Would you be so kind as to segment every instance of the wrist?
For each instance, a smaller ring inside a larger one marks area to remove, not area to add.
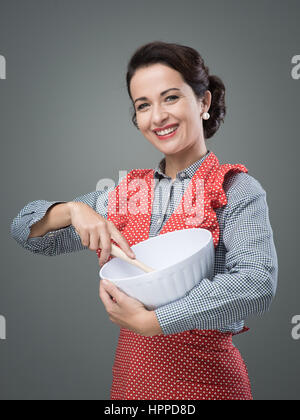
[[[74,207],[77,203],[72,201],[71,202],[67,202],[66,204],[70,217],[71,215],[71,213]]]
[[[68,202],[66,203],[67,215],[68,219],[69,219],[71,225],[72,220],[72,216],[73,210],[75,206],[78,203],[70,201],[72,202]]]
[[[70,218],[70,220],[72,216],[76,210],[77,209],[82,206],[86,206],[86,204],[82,202],[79,202],[72,201],[65,203],[68,211],[68,215]]]
[[[150,311],[146,310],[145,315],[146,316],[142,317],[141,324],[142,335],[147,336],[162,335],[163,333],[157,318],[154,310]]]

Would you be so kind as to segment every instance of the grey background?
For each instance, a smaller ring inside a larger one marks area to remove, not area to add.
[[[202,55],[211,72],[222,78],[227,88],[228,113],[224,124],[206,146],[218,156],[221,163],[244,163],[250,174],[260,181],[266,192],[279,262],[279,284],[276,298],[269,312],[263,316],[248,320],[249,332],[233,339],[247,364],[255,399],[299,399],[300,343],[291,337],[293,315],[299,314],[298,237],[299,98],[300,81],[291,78],[292,57],[300,53],[300,3],[296,1],[185,0],[144,1],[48,0],[0,0],[0,53],[7,59],[7,80],[0,80],[1,186],[1,258],[0,313],[7,319],[7,341],[0,341],[0,399],[108,399],[111,382],[111,371],[119,328],[110,322],[98,294],[99,283],[97,258],[91,250],[49,258],[32,254],[18,246],[9,233],[11,221],[27,203],[38,199],[70,201],[75,197],[95,190],[97,181],[103,178],[119,179],[119,170],[130,170],[134,168],[153,168],[162,156],[132,125],[125,80],[126,67],[131,54],[142,44],[156,40],[181,43],[196,48]]]

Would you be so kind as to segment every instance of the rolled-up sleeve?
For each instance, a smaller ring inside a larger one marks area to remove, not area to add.
[[[37,200],[27,204],[12,221],[10,229],[12,238],[14,238],[18,244],[32,253],[48,256],[53,256],[87,249],[89,248],[83,246],[80,237],[72,225],[64,228],[49,232],[41,237],[35,237],[29,238],[30,230],[31,226],[42,219],[48,210],[55,204],[64,203],[63,201],[53,201]],[[86,203],[98,213],[107,218],[108,195],[111,189],[107,189],[99,191],[95,191],[76,198],[73,201]]]
[[[234,185],[228,192],[228,201],[225,211],[225,219],[223,235],[223,240],[226,250],[225,260],[226,264],[226,273],[216,274],[211,281],[207,278],[203,279],[183,298],[159,308],[155,312],[164,334],[178,333],[186,330],[199,329],[221,329],[246,319],[251,315],[259,315],[268,310],[276,292],[278,272],[278,262],[269,215],[269,211],[266,199],[266,193],[259,182],[253,177],[246,175],[242,182]]]

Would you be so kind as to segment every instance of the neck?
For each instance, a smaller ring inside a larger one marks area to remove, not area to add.
[[[206,155],[208,151],[206,147],[205,143],[204,143],[195,148],[195,147],[185,151],[183,151],[175,155],[166,155],[165,158],[166,165],[165,166],[165,175],[169,176],[174,180],[176,177],[177,173],[187,168],[195,162],[199,160]]]

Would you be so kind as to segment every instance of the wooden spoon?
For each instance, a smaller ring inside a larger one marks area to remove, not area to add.
[[[147,273],[155,271],[155,270],[149,267],[140,261],[136,259],[133,259],[127,256],[123,250],[117,246],[113,244],[112,245],[111,256],[117,257],[140,269]]]

